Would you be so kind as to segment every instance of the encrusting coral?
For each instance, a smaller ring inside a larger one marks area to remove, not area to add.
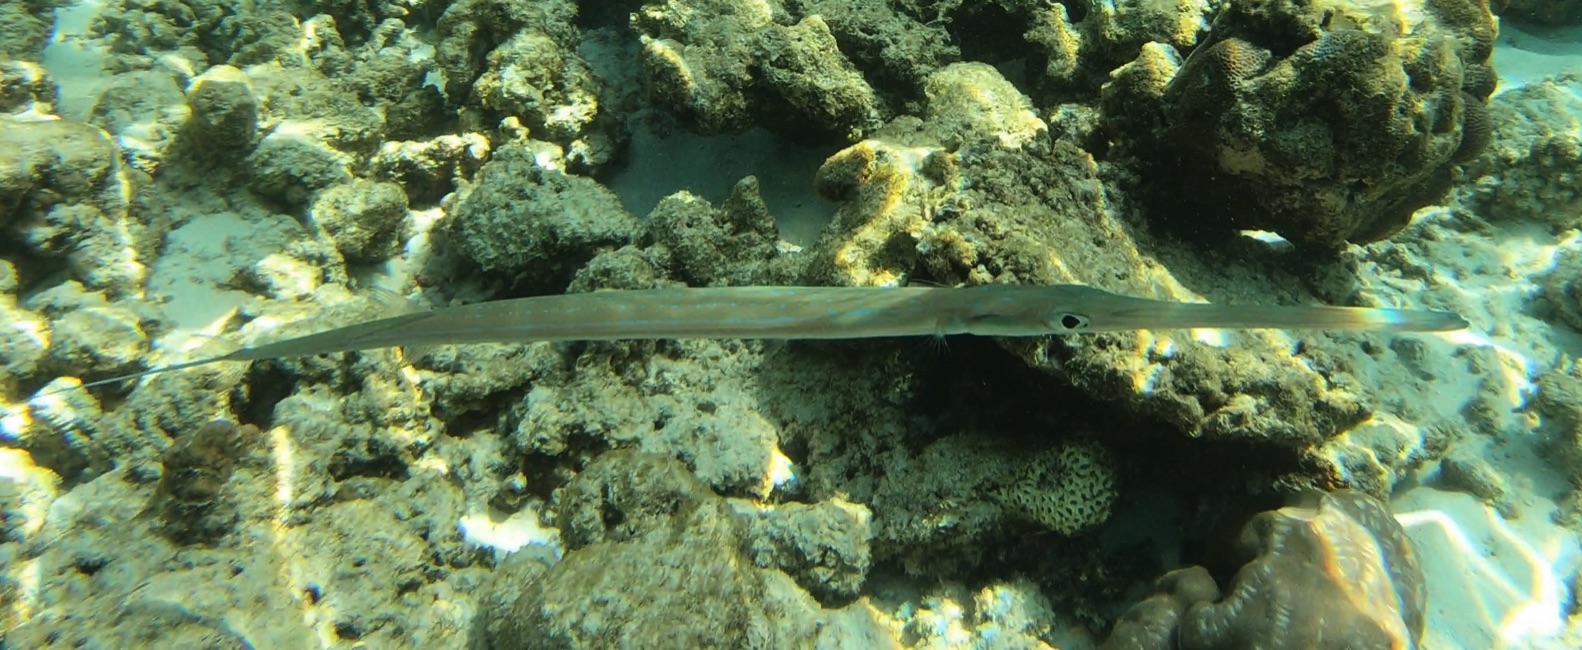
[[[1103,523],[1107,518],[1116,496],[1113,464],[1104,448],[1089,442],[1072,442],[1041,452],[1026,463],[1017,479],[1000,489],[997,495],[1011,512],[1064,535],[1074,535]]]

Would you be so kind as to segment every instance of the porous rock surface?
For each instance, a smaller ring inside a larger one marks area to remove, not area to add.
[[[1219,235],[1237,229],[1273,231],[1299,246],[1322,250],[1386,239],[1406,225],[1416,210],[1439,200],[1449,191],[1455,166],[1473,159],[1488,142],[1485,105],[1496,81],[1490,62],[1497,27],[1484,0],[1412,0],[1400,3],[1353,3],[1342,0],[1268,2],[1232,2],[1216,15],[1210,39],[1184,59],[1144,54],[1131,65],[1147,69],[1121,72],[1105,90],[1110,134],[1147,169],[1147,195],[1156,208],[1153,218],[1188,232]]]
[[[759,553],[779,554],[776,527],[755,526],[690,474],[686,467],[672,458],[619,450],[602,455],[567,487],[558,524],[567,534],[567,555],[551,566],[518,558],[501,569],[493,584],[492,609],[484,613],[491,648],[583,647],[610,638],[640,638],[678,647],[770,647],[816,643],[833,618],[847,615],[839,610],[826,610],[779,571],[748,558],[749,543]],[[826,552],[865,554],[863,538],[857,536],[858,547],[826,548]],[[763,544],[748,542],[755,529],[765,536]]]

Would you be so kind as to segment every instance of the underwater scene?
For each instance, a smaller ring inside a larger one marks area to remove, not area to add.
[[[1582,84],[1582,0],[0,0],[0,648],[398,648],[1561,649],[1582,647]]]

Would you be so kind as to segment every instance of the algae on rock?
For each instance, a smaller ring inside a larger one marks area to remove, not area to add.
[[[549,568],[535,562],[511,562],[502,567],[492,585],[491,608],[482,613],[487,638],[494,648],[583,647],[602,638],[635,638],[678,647],[771,647],[817,643],[825,634],[864,632],[870,639],[883,634],[862,605],[826,610],[782,572],[755,564],[743,550],[751,536],[768,534],[766,541],[776,538],[773,529],[753,534],[746,515],[738,514],[673,458],[627,451],[611,451],[594,460],[564,491],[559,526],[568,533],[568,553]]]

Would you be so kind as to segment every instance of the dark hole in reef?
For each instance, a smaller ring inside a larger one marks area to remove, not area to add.
[[[1058,0],[1058,3],[1065,7],[1069,21],[1073,23],[1080,23],[1085,20],[1088,10],[1088,0]]]
[[[409,476],[407,463],[403,457],[404,452],[387,441],[377,438],[362,440],[361,448],[339,449],[331,458],[329,473],[334,481],[343,481],[356,477],[378,478],[404,480]]]
[[[258,423],[259,428],[265,430],[271,428],[274,410],[277,404],[290,394],[294,383],[294,377],[277,364],[265,362],[254,362],[243,380],[244,386],[236,405],[237,412],[243,422],[250,423]]]
[[[536,451],[521,454],[520,470],[527,479],[521,498],[537,498],[548,502],[555,490],[564,486],[569,479],[580,471],[587,461],[607,451],[611,447],[602,439],[585,432],[577,431],[566,435],[565,451],[551,455]]]
[[[600,506],[600,515],[606,529],[613,529],[622,525],[626,518],[625,514],[611,502],[608,494]]]
[[[482,409],[458,413],[447,413],[443,406],[436,403],[433,409],[434,415],[445,423],[445,433],[452,438],[465,439],[471,438],[473,434],[479,431],[492,429],[498,424],[498,416],[495,409]]]
[[[1002,7],[994,3],[973,3],[965,4],[952,13],[949,19],[948,29],[955,44],[960,48],[962,60],[996,64],[1023,58],[1031,51],[1026,41],[1019,36],[1025,28],[1022,20],[1013,16]]]
[[[80,573],[86,576],[93,576],[108,564],[108,559],[100,555],[78,557],[74,561],[73,568]]]
[[[355,622],[342,620],[334,623],[334,631],[339,638],[350,640],[359,640],[365,633],[361,626]]]
[[[580,28],[587,30],[602,28],[615,28],[624,32],[629,30],[631,14],[644,4],[647,0],[608,0],[603,2],[579,3],[577,15],[577,23]]]

